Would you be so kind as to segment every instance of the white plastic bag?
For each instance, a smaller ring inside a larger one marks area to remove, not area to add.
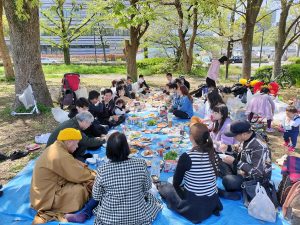
[[[77,99],[83,97],[87,99],[88,97],[88,92],[86,87],[81,87],[76,91],[75,92]]]
[[[265,221],[270,222],[275,222],[276,220],[276,210],[274,205],[266,193],[264,187],[260,186],[260,184],[258,181],[256,188],[256,194],[249,204],[248,209],[248,213],[255,218]]]
[[[54,108],[51,109],[52,113],[52,114],[54,118],[57,122],[61,123],[69,119],[68,114],[69,113],[65,111],[58,107]]]
[[[247,92],[247,101],[246,105],[248,105],[250,103],[253,96],[253,95],[250,89],[248,89]]]

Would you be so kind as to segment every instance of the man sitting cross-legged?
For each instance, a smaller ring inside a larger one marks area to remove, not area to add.
[[[67,222],[64,216],[68,213],[74,212],[82,208],[86,202],[90,202],[92,200],[94,204],[92,208],[96,206],[97,202],[90,198],[91,190],[96,175],[94,171],[88,169],[87,165],[74,158],[72,155],[77,148],[80,140],[82,140],[82,135],[80,131],[73,128],[67,128],[59,131],[56,141],[48,147],[46,149],[39,158],[36,163],[33,171],[30,194],[31,205],[37,212],[32,224],[39,224],[54,220]]]

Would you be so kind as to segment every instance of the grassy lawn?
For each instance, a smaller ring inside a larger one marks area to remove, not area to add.
[[[13,117],[10,115],[11,107],[14,97],[14,82],[4,82],[3,67],[0,67],[0,152],[9,155],[16,150],[24,150],[26,146],[34,142],[34,136],[44,133],[51,132],[58,124],[53,118],[51,112],[48,111],[40,115],[30,116],[23,116]],[[57,96],[60,91],[62,77],[65,72],[79,72],[81,75],[81,85],[86,87],[89,91],[94,89],[99,90],[103,87],[110,87],[112,80],[117,78],[126,77],[125,66],[98,66],[76,65],[67,66],[63,65],[50,65],[43,67],[46,75],[46,81],[52,96]],[[31,160],[39,156],[43,149],[43,148],[35,152],[31,153],[25,157],[14,161],[8,160],[0,162],[0,183],[6,183],[13,177]],[[274,160],[283,155],[282,141],[281,134],[277,133],[273,135],[269,135],[272,143],[271,145]],[[165,82],[164,74],[147,76],[146,81],[152,86],[163,86]],[[237,81],[237,74],[240,74],[240,68],[232,65],[233,75],[230,80],[221,79],[219,84],[226,85],[231,85]],[[283,90],[280,92],[284,99],[287,100],[292,97],[300,94],[300,89],[294,88],[290,90]],[[190,82],[193,90],[200,84],[204,82],[204,77],[192,76],[187,78]]]

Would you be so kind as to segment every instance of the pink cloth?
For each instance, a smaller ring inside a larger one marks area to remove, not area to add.
[[[217,81],[219,76],[220,64],[219,60],[215,59],[213,59],[207,74],[207,78],[208,77],[213,80],[216,81]]]
[[[254,95],[251,100],[250,104],[247,105],[246,112],[247,115],[251,113],[257,114],[262,117],[267,119],[267,120],[271,119],[272,121],[273,117],[275,108],[275,105],[273,101],[269,95],[267,94],[259,94],[261,93]]]

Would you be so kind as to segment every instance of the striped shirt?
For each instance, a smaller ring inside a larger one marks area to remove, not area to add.
[[[180,186],[181,182],[184,181],[184,188],[188,191],[192,192],[198,196],[211,196],[217,192],[216,177],[211,161],[210,161],[208,153],[195,151],[190,151],[182,154],[180,158],[174,175],[173,184],[176,189]]]

